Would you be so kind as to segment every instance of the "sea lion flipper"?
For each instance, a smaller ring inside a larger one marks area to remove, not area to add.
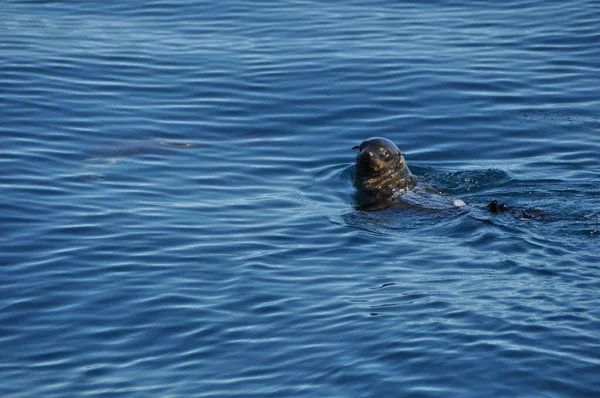
[[[489,203],[487,207],[490,212],[495,214],[501,212],[505,212],[511,210],[505,203],[500,203],[496,200],[493,200],[493,201]]]

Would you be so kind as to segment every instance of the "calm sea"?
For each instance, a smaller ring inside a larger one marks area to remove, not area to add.
[[[3,1],[0,11],[0,397],[599,397],[600,391],[600,4],[597,0],[549,1],[256,1]],[[442,195],[411,193],[414,204],[375,212],[358,211],[352,181],[355,146],[370,136],[386,136],[399,146],[420,183],[437,189]],[[506,203],[513,211],[491,215],[485,208],[492,199]],[[449,207],[448,200],[464,200],[466,207]]]

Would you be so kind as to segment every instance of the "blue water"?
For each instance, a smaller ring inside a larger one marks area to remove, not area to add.
[[[24,1],[4,1],[0,9],[0,203],[0,397],[514,397],[600,396],[600,94],[600,2],[594,0],[473,2],[465,0],[408,2],[312,1]],[[408,193],[409,205],[374,212],[358,211],[352,182],[353,146],[372,136],[388,137],[400,147],[419,182],[442,193]],[[513,212],[490,214],[485,207],[493,198],[510,206]]]

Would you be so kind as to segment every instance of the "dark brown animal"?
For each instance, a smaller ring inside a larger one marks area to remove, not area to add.
[[[360,145],[353,147],[359,151],[356,160],[355,185],[368,199],[368,206],[378,208],[390,206],[394,197],[410,189],[416,185],[416,180],[408,168],[403,154],[393,142],[384,138],[375,137],[364,141]]]

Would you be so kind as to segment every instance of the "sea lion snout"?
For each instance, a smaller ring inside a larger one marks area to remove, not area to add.
[[[384,169],[385,163],[375,152],[369,149],[364,149],[359,153],[357,161],[357,165],[359,170],[362,174],[369,174],[374,175],[379,173]]]

